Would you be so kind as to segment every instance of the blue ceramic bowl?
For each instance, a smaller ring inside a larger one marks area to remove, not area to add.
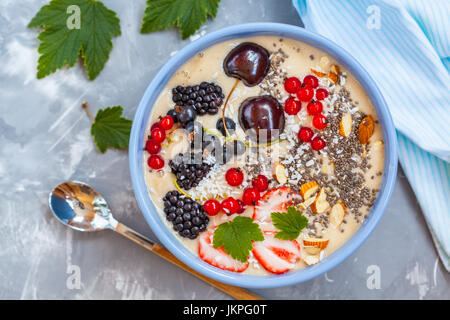
[[[329,40],[298,27],[288,25],[272,23],[252,23],[233,26],[210,33],[183,48],[167,62],[151,82],[141,100],[135,115],[132,128],[129,149],[129,156],[131,176],[135,194],[139,205],[145,218],[153,231],[165,247],[171,251],[176,257],[195,270],[215,280],[238,286],[250,288],[266,288],[286,286],[309,280],[332,269],[352,254],[367,238],[373,230],[384,213],[394,187],[397,169],[397,152],[396,135],[392,120],[384,99],[371,77],[351,55],[343,49]],[[194,255],[181,244],[164,224],[153,204],[146,187],[143,172],[143,149],[145,142],[145,132],[153,105],[161,91],[172,76],[182,65],[199,52],[213,45],[228,40],[252,36],[273,36],[289,38],[303,42],[319,49],[333,57],[336,61],[346,67],[350,72],[360,83],[368,95],[376,110],[382,129],[385,145],[385,164],[381,187],[375,203],[370,213],[356,233],[341,247],[333,253],[322,260],[319,264],[295,271],[280,275],[254,276],[225,271],[210,265]]]

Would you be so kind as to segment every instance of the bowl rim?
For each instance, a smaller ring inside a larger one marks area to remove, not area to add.
[[[224,28],[210,33],[187,45],[168,60],[149,84],[140,102],[135,115],[130,136],[129,151],[129,161],[132,184],[138,204],[148,224],[159,240],[170,251],[180,260],[196,271],[213,279],[225,283],[241,287],[252,288],[269,288],[286,286],[295,284],[309,280],[329,271],[342,262],[358,249],[374,229],[383,215],[393,191],[396,178],[398,161],[396,131],[386,103],[377,85],[365,69],[345,50],[330,40],[297,26],[277,23],[247,23]],[[373,206],[367,217],[355,233],[337,250],[325,258],[318,264],[279,275],[268,275],[260,276],[237,273],[226,271],[208,264],[192,253],[174,236],[161,219],[150,197],[144,180],[143,167],[143,155],[144,137],[150,114],[157,97],[175,71],[197,53],[215,44],[229,40],[254,36],[274,36],[293,39],[315,47],[329,55],[339,63],[345,66],[361,85],[369,97],[377,113],[383,134],[385,152],[384,169],[379,193]]]

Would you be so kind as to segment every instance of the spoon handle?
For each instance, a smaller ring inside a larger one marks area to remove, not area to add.
[[[172,253],[162,246],[152,241],[121,223],[118,223],[115,229],[115,231],[156,254],[168,261],[187,271],[198,278],[199,278],[220,290],[239,300],[262,300],[264,299],[242,288],[222,283],[209,278],[199,273],[186,265],[175,257]]]

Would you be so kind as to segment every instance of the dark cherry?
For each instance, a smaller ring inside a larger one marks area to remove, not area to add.
[[[245,42],[240,44],[230,51],[224,60],[223,67],[225,72],[228,76],[237,78],[243,81],[245,85],[251,87],[257,85],[264,79],[270,68],[269,52],[264,48],[257,44],[249,42]]]
[[[285,119],[283,108],[275,98],[269,95],[263,95],[265,96],[251,97],[243,101],[239,109],[239,122],[244,131],[248,134],[252,140],[262,143],[273,141],[277,139],[279,135],[284,131]],[[262,130],[268,130],[266,131],[259,132]]]

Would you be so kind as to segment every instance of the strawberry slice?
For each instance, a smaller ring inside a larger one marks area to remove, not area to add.
[[[199,257],[204,261],[216,267],[226,270],[236,272],[242,272],[248,268],[249,264],[248,262],[241,262],[232,258],[230,255],[225,252],[223,248],[214,248],[212,241],[213,235],[213,231],[207,231],[202,234],[199,238],[199,244],[198,249]]]
[[[267,271],[278,274],[284,273],[293,268],[300,257],[300,244],[295,240],[283,240],[273,237],[277,233],[270,232],[264,232],[265,240],[263,241],[255,241],[253,244],[253,255]]]
[[[288,210],[286,208],[291,204],[293,200],[300,200],[301,202],[301,197],[291,189],[287,187],[280,187],[268,191],[262,198],[254,209],[253,219],[258,223],[263,231],[278,231],[273,225],[271,218],[271,212],[285,212]]]

